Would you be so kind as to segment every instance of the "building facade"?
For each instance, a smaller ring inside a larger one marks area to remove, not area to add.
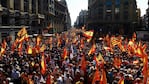
[[[20,30],[23,26],[27,26],[25,27],[29,30],[28,34],[37,33],[40,29],[44,27],[44,23],[43,25],[45,19],[44,10],[43,6],[44,4],[43,0],[0,0],[0,35],[1,33],[0,38],[3,37],[5,37],[10,35],[13,38],[11,39],[15,39],[15,37],[19,29]]]
[[[54,28],[56,28],[61,32],[64,31],[64,28],[57,28],[57,23],[58,24],[62,26],[65,26],[66,24],[66,19],[69,14],[68,8],[62,4],[61,5],[60,1],[54,0],[0,0],[0,38],[3,37],[5,37],[9,35],[13,36],[16,36],[16,32],[17,34],[18,30],[20,30],[22,26],[27,26],[25,27],[29,30],[29,34],[39,33],[43,30],[41,29],[48,28],[53,32],[50,33],[53,33]],[[59,17],[64,18],[57,21],[56,17]],[[62,24],[62,22],[65,22],[65,24]],[[16,37],[12,37],[14,38]],[[70,20],[70,17],[69,18]]]
[[[136,0],[88,0],[88,28],[93,28],[98,31],[104,33],[119,33],[124,34],[133,33],[131,32],[135,31],[135,25],[138,24],[138,16],[137,9]]]
[[[55,11],[54,24],[54,28],[53,32],[56,33],[60,33],[67,30],[71,27],[71,22],[70,15],[68,9],[67,4],[65,0],[58,0],[60,1],[56,0],[55,1]]]
[[[81,10],[78,17],[77,18],[75,23],[75,27],[78,27],[79,28],[87,24],[87,20],[88,12],[87,10]]]

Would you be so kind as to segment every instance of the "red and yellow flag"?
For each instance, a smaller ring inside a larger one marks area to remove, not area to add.
[[[120,44],[121,43],[120,39],[119,39],[114,36],[112,37],[111,38],[111,42],[110,40],[111,44],[111,47],[113,47]]]
[[[23,48],[22,41],[18,46],[18,53],[20,56],[23,52],[22,51],[22,46]]]
[[[32,54],[32,47],[29,45],[28,44],[27,50],[27,54]]]
[[[67,58],[68,52],[66,46],[63,50],[63,54],[62,58],[65,59]]]
[[[5,49],[3,48],[1,48],[0,55],[4,54],[5,53]]]
[[[104,69],[102,69],[102,73],[101,77],[100,84],[107,84],[107,82],[106,73]]]
[[[46,59],[45,61],[44,53],[42,53],[41,64],[41,73],[43,76],[46,72]]]
[[[97,69],[93,76],[92,84],[95,84],[97,81],[100,82],[100,78],[101,80],[100,75],[99,69],[98,71]]]
[[[46,50],[46,45],[44,43],[40,49],[40,52],[44,52],[45,48]]]
[[[92,30],[88,31],[84,31],[83,34],[87,39],[88,42],[92,39],[94,32],[95,31]]]
[[[1,55],[5,53],[5,50],[7,46],[6,40],[3,40],[3,43],[0,45],[2,45],[1,49],[0,54]]]
[[[26,33],[27,35],[27,31],[25,27],[23,27],[17,34],[17,36],[21,37],[25,35]]]
[[[118,84],[124,84],[124,77],[122,77],[118,82]]]
[[[120,58],[119,57],[115,57],[114,60],[114,65],[116,68],[120,68],[122,62]]]
[[[39,53],[40,51],[40,46],[41,40],[40,36],[37,36],[36,41],[36,46],[35,50],[36,48],[36,53]]]
[[[80,62],[81,66],[81,70],[83,70],[85,74],[86,70],[86,60],[84,54],[81,59],[81,64]]]
[[[25,27],[23,27],[17,34],[17,35],[19,38],[18,42],[21,42],[25,40],[28,41],[29,36],[28,35],[27,31]]]
[[[2,44],[2,48],[6,49],[7,45],[7,43],[5,39],[4,39]]]
[[[144,78],[143,79],[144,84],[147,84],[147,77],[148,79],[147,75],[148,65],[148,56],[144,56],[143,59],[143,70],[142,70]]]
[[[57,45],[58,48],[61,44],[61,42],[62,42],[60,37],[57,37],[57,42],[58,40]]]
[[[95,53],[96,49],[96,45],[94,44],[93,43],[92,47],[89,52],[88,55]]]

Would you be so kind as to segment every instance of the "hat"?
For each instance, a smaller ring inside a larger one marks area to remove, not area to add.
[[[79,69],[76,69],[76,72],[80,72]]]
[[[142,80],[140,78],[136,78],[136,80]]]
[[[84,80],[84,78],[82,77],[80,77],[80,80]]]

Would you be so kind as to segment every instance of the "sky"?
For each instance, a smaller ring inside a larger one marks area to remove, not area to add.
[[[80,11],[86,9],[87,11],[88,7],[88,0],[66,0],[67,2],[68,7],[70,14],[72,26],[76,20],[77,16],[78,16]],[[146,13],[146,9],[148,8],[147,2],[148,4],[148,0],[137,0],[137,7],[141,9],[141,16],[145,14]]]

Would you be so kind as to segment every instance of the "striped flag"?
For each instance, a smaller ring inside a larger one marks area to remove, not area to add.
[[[36,41],[36,53],[39,53],[40,51],[40,46],[41,40],[40,36],[37,36]]]
[[[43,76],[46,72],[46,59],[45,61],[44,53],[42,53],[41,64],[41,73]]]
[[[19,42],[21,42],[25,40],[28,41],[29,36],[28,35],[27,31],[25,27],[23,27],[17,34],[17,35],[20,39],[19,38]]]
[[[120,40],[121,39],[119,39],[114,36],[112,37],[111,38],[111,47],[113,47],[120,44],[121,43]]]
[[[25,27],[23,27],[17,34],[17,36],[21,37],[25,35],[26,33],[27,35],[27,31]]]
[[[87,39],[88,42],[92,39],[94,32],[95,31],[92,30],[88,31],[84,31],[83,34]]]

